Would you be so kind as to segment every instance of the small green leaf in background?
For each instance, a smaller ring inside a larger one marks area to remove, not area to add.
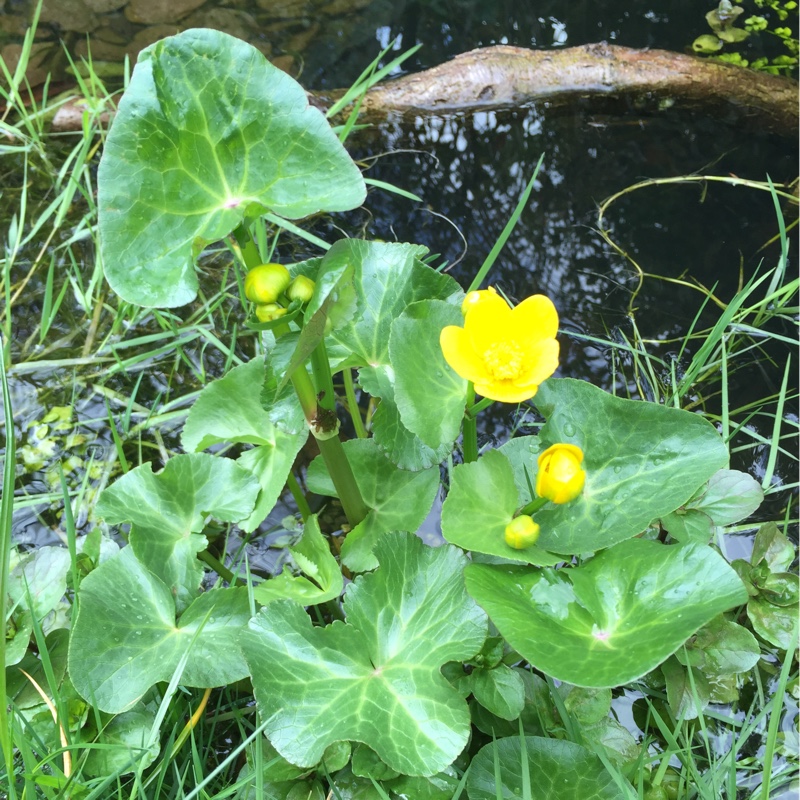
[[[296,456],[308,437],[308,432],[305,427],[297,434],[286,433],[271,422],[269,414],[261,405],[261,393],[265,375],[263,358],[258,358],[232,369],[225,376],[206,385],[191,408],[182,433],[182,445],[189,452],[202,450],[219,443],[242,443],[255,445],[254,449],[244,452],[235,463],[254,474],[261,487],[252,513],[239,521],[239,528],[249,533],[256,529],[274,507],[283,489]]]
[[[504,664],[500,664],[491,669],[476,668],[467,676],[467,684],[470,688],[476,701],[496,716],[506,720],[514,720],[521,714],[525,700],[525,688],[522,678],[518,672]]]
[[[346,590],[344,605],[348,622],[315,628],[301,605],[280,599],[261,610],[242,634],[241,642],[252,676],[257,704],[271,742],[287,760],[302,767],[316,765],[328,744],[345,739],[368,744],[388,767],[407,775],[433,775],[449,766],[466,744],[471,726],[466,703],[440,673],[444,663],[467,659],[478,651],[486,636],[486,617],[465,592],[462,573],[467,558],[454,547],[429,548],[411,534],[391,534],[380,538],[375,549],[380,566],[375,572],[358,577]]]
[[[522,561],[540,566],[557,564],[563,558],[546,551],[537,545],[521,550],[511,548],[505,541],[505,529],[521,504],[518,490],[515,485],[514,471],[507,457],[498,450],[490,450],[475,462],[457,465],[452,472],[450,490],[442,508],[442,533],[446,540],[470,551],[497,556],[518,562]]]
[[[330,551],[327,540],[321,534],[317,517],[313,515],[305,522],[302,537],[288,550],[306,577],[293,575],[287,566],[281,574],[255,586],[253,593],[257,603],[266,604],[275,599],[284,598],[292,599],[304,605],[324,603],[340,595],[343,587],[343,578],[338,564]]]
[[[390,363],[389,354],[389,341],[392,324],[409,305],[417,300],[430,299],[446,300],[459,297],[464,293],[451,277],[438,273],[420,261],[428,249],[418,245],[376,242],[348,239],[341,245],[340,257],[348,259],[355,269],[354,281],[358,306],[358,314],[327,336],[328,351],[336,368],[386,365]]]
[[[535,800],[623,800],[636,794],[629,785],[630,795],[621,790],[595,754],[572,742],[533,736],[521,737],[517,736],[497,740],[484,746],[473,759],[467,781],[467,788],[470,800],[516,800],[523,797],[522,747],[525,746],[528,772],[527,780]],[[495,758],[499,762],[500,794],[495,791]]]
[[[666,681],[667,696],[670,708],[674,716],[678,719],[695,719],[702,714],[710,699],[710,690],[709,683],[706,677],[699,669],[692,667],[683,667],[675,656],[666,660],[660,667]]]
[[[268,211],[295,220],[320,211],[349,210],[363,202],[366,191],[362,176],[320,112],[309,106],[304,89],[249,44],[216,30],[194,29],[160,41],[141,52],[107,138],[98,173],[98,214],[101,254],[109,284],[124,300],[144,306],[181,306],[195,299],[198,283],[193,262],[204,245],[227,236],[245,217]]]
[[[89,748],[85,768],[89,775],[104,777],[113,773],[124,774],[140,769],[145,769],[157,758],[160,749],[157,741],[148,745],[151,739],[150,735],[155,722],[156,712],[140,703],[134,709],[114,716],[103,729],[97,740],[101,746]]]
[[[774,605],[767,600],[760,597],[751,598],[747,605],[747,614],[755,633],[767,642],[783,650],[787,650],[794,644],[797,631],[797,609],[781,607]]]
[[[772,521],[761,526],[755,537],[751,560],[752,566],[757,566],[762,560],[766,562],[771,572],[785,572],[794,561],[796,549],[790,540],[781,533],[777,525]]]
[[[450,768],[433,776],[423,777],[401,776],[393,780],[384,783],[384,788],[391,792],[391,797],[400,800],[453,800],[459,785],[459,778],[454,769]],[[373,800],[374,796],[366,799]]]
[[[542,449],[560,442],[578,445],[585,454],[586,481],[583,493],[572,502],[557,507],[547,506],[535,514],[541,528],[539,547],[561,553],[580,554],[611,546],[641,533],[654,520],[672,512],[681,506],[728,461],[727,447],[713,426],[697,414],[648,402],[627,400],[613,396],[586,382],[566,378],[545,380],[536,396],[536,405],[547,420],[539,435]]]
[[[253,510],[260,487],[254,476],[231,460],[204,454],[177,455],[170,460],[161,472],[153,474],[151,463],[146,463],[124,475],[103,492],[97,505],[97,514],[111,524],[131,523],[129,541],[137,558],[175,593],[179,612],[183,611],[195,596],[203,574],[203,567],[195,556],[209,544],[202,533],[208,514],[223,522],[235,522],[247,518]]]
[[[668,546],[635,538],[604,551],[580,567],[559,570],[471,564],[464,573],[468,590],[483,608],[509,644],[535,667],[557,679],[580,686],[600,688],[617,686],[643,676],[674,652],[692,633],[723,611],[748,599],[742,582],[724,559],[709,547],[694,544]]]
[[[414,472],[400,470],[389,460],[372,439],[348,440],[343,445],[363,498],[370,511],[365,519],[347,534],[341,553],[342,562],[356,573],[372,569],[378,564],[372,550],[382,535],[390,531],[416,531],[425,519],[432,506],[439,487],[439,471],[435,468]],[[323,495],[336,496],[334,487],[321,457],[316,457],[309,467],[307,477],[307,486],[312,491]]]
[[[364,744],[358,744],[353,752],[351,766],[354,775],[365,778],[371,778],[377,781],[392,779],[398,777],[398,772],[387,766],[371,748]]]
[[[184,653],[189,649],[188,660],[181,677],[182,685],[201,688],[224,685],[246,677],[247,669],[237,643],[238,634],[250,616],[246,588],[215,589],[198,596],[176,622],[176,601],[168,586],[137,559],[129,546],[99,566],[81,582],[79,611],[73,623],[69,653],[69,671],[76,689],[90,703],[103,711],[117,713],[130,709],[150,687],[161,681],[170,680]]]
[[[699,660],[690,664],[700,668],[705,675],[721,678],[732,674],[747,672],[758,663],[761,653],[757,640],[746,628],[720,615],[702,628],[687,642],[686,649],[688,654],[696,654],[700,656]],[[676,653],[677,659],[686,664],[683,657],[683,651],[679,649]]]
[[[435,449],[444,444],[451,446],[459,434],[464,415],[467,383],[447,366],[439,341],[440,332],[445,326],[464,324],[459,307],[439,300],[425,300],[411,304],[392,324],[389,348],[391,363],[395,373],[395,399],[403,424],[427,445]],[[435,404],[435,413],[431,413],[433,400]]]
[[[402,421],[395,399],[394,369],[388,365],[381,365],[376,367],[362,367],[359,371],[359,381],[361,388],[375,398],[379,398],[380,402],[372,418],[372,428],[373,438],[389,459],[401,469],[412,471],[428,469],[441,463],[452,451],[452,443],[444,443],[434,450],[426,445],[421,439],[406,428]]]
[[[676,541],[696,541],[707,544],[713,534],[715,528],[730,525],[752,514],[763,502],[763,491],[759,483],[747,474],[739,471],[723,469],[716,472],[705,486],[701,487],[685,505],[661,519],[661,524]]]

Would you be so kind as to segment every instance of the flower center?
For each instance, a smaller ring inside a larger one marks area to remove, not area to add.
[[[513,381],[520,377],[523,371],[524,352],[515,342],[506,341],[493,344],[483,353],[483,360],[489,372],[495,380]]]

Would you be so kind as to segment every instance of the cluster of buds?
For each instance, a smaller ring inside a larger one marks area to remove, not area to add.
[[[581,465],[584,458],[583,451],[578,446],[560,442],[550,447],[539,455],[535,492],[538,498],[527,507],[533,506],[540,507],[548,501],[557,504],[569,503],[580,495],[584,487],[586,474]],[[505,542],[514,549],[525,549],[535,544],[539,536],[540,527],[529,514],[521,513],[508,524],[505,530]]]
[[[313,294],[315,282],[306,276],[299,275],[292,279],[286,267],[280,264],[271,263],[256,266],[247,273],[244,284],[245,296],[255,304],[255,313],[260,322],[270,322],[280,318],[287,313],[287,305],[296,301],[304,305],[309,302]]]

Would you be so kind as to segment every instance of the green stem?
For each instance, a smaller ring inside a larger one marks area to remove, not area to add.
[[[241,256],[245,266],[249,270],[261,264],[261,257],[257,247],[251,235],[243,223],[241,223],[233,230],[233,235],[241,251]]]
[[[353,528],[365,518],[369,510],[362,497],[349,461],[339,438],[336,436],[329,439],[318,439],[317,442],[348,521]]]
[[[287,477],[287,486],[292,494],[299,511],[304,522],[306,522],[312,513],[305,496],[294,474],[290,471]]]
[[[483,398],[482,400],[467,408],[467,415],[471,417],[476,418],[479,412],[493,404],[495,402],[490,398]]]
[[[330,411],[335,410],[336,400],[333,385],[333,380],[324,340],[321,340],[312,352],[311,357],[312,371],[317,392],[318,402],[321,407]]]
[[[352,420],[356,434],[358,438],[367,438],[367,433],[363,423],[360,410],[357,402],[352,374],[352,370],[348,368],[343,371],[344,384],[348,410]]]
[[[478,456],[477,437],[477,429],[476,418],[469,413],[469,409],[474,405],[475,395],[474,384],[470,381],[467,388],[466,409],[462,430],[462,445],[463,459],[465,463],[469,463],[477,461]]]
[[[526,515],[531,515],[549,502],[546,498],[539,497],[534,499],[519,510],[515,516]]]
[[[199,552],[197,557],[208,565],[228,582],[231,586],[240,585],[246,585],[246,582],[240,578],[237,578],[233,572],[223,565],[220,561],[210,554],[208,550]]]

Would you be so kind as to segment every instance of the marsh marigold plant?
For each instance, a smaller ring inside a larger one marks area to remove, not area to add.
[[[558,315],[552,301],[544,295],[533,295],[512,309],[493,289],[468,294],[462,307],[465,317],[464,327],[448,326],[441,331],[440,342],[445,359],[457,374],[474,383],[476,393],[496,401],[514,403],[532,398],[543,381],[552,375],[558,366],[559,345],[555,338],[558,326]]]

